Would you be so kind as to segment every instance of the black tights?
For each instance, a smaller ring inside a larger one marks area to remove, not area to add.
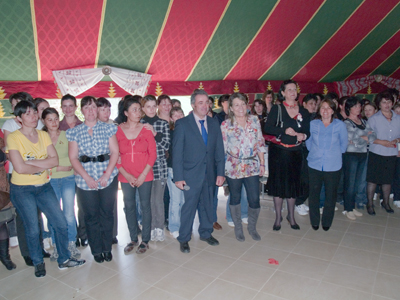
[[[282,216],[282,212],[283,200],[285,199],[278,197],[273,197],[274,204],[276,215],[275,225],[279,226],[281,224]],[[294,211],[296,199],[294,198],[287,198],[288,216],[288,218],[291,226],[296,224],[294,217]]]
[[[5,240],[9,238],[9,236],[7,226],[5,222],[1,224],[0,225],[0,240]]]
[[[391,184],[382,184],[383,201],[383,205],[387,208],[389,208],[390,207],[389,202],[390,193],[391,189]],[[372,207],[373,199],[374,194],[376,189],[377,184],[376,183],[368,182],[367,185],[367,191],[368,203],[368,207]]]

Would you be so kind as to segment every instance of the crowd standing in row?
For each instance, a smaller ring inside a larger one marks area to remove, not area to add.
[[[117,193],[119,181],[123,192],[124,210],[131,240],[124,249],[125,254],[144,253],[148,250],[150,241],[165,241],[165,229],[179,241],[182,253],[189,253],[194,217],[198,213],[200,239],[213,246],[219,245],[219,241],[212,236],[212,231],[222,229],[217,219],[218,186],[228,185],[227,217],[228,225],[233,227],[237,241],[244,242],[243,224],[247,224],[247,229],[253,240],[261,240],[256,227],[260,210],[260,176],[268,175],[266,190],[273,199],[276,217],[273,227],[274,232],[281,229],[283,200],[287,201],[288,212],[286,219],[293,230],[300,230],[295,220],[295,211],[301,215],[309,214],[312,228],[317,231],[320,225],[327,232],[332,225],[337,201],[345,206],[343,212],[351,221],[363,215],[359,210],[365,206],[368,214],[376,215],[372,199],[377,191],[382,195],[381,205],[388,214],[394,212],[389,203],[390,193],[394,191],[394,205],[400,207],[400,161],[398,146],[400,139],[400,107],[397,103],[398,91],[390,89],[378,94],[373,103],[353,96],[339,98],[334,92],[324,96],[320,94],[307,94],[299,104],[296,82],[289,80],[283,82],[275,100],[273,91],[267,91],[249,107],[248,98],[243,94],[222,95],[219,99],[220,113],[212,112],[212,98],[203,90],[195,90],[191,97],[192,112],[185,117],[179,102],[166,95],[146,97],[127,95],[118,103],[118,118],[114,121],[110,120],[110,102],[104,98],[85,97],[80,101],[84,122],[76,117],[77,102],[74,96],[66,95],[60,100],[64,118],[60,122],[58,113],[47,101],[22,92],[11,95],[10,100],[15,117],[5,122],[2,128],[9,164],[10,199],[17,211],[15,222],[0,223],[0,260],[10,271],[16,267],[9,255],[9,235],[17,235],[21,253],[27,265],[34,266],[37,278],[46,275],[43,256],[57,261],[60,270],[85,264],[77,247],[89,245],[96,263],[112,260],[112,244],[117,242]],[[44,250],[43,237],[51,236],[54,250],[51,255]],[[44,230],[42,212],[48,220],[49,234]],[[75,193],[79,209],[77,222],[75,216]],[[4,153],[0,153],[0,161],[6,161]],[[4,190],[8,191],[4,176]]]

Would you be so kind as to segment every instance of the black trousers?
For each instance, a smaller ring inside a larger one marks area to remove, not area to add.
[[[103,189],[95,190],[84,190],[77,187],[77,194],[80,200],[82,209],[84,214],[84,218],[88,240],[93,256],[105,252],[111,252],[113,233],[114,215],[113,217],[114,203],[117,198],[117,191],[118,181],[116,175],[114,179],[109,186]]]
[[[319,226],[320,222],[320,218],[319,203],[322,184],[326,185],[325,186],[325,202],[322,217],[321,223],[323,227],[330,227],[332,223],[334,215],[337,196],[337,192],[339,184],[341,174],[341,170],[330,172],[320,171],[310,168],[309,169],[309,212],[311,224],[313,226]]]
[[[249,207],[255,209],[261,208],[260,207],[259,184],[259,175],[243,178],[233,179],[235,178],[226,177],[231,195],[230,201],[230,205],[239,205],[241,200],[241,196],[242,188],[243,184],[244,184],[248,200]]]

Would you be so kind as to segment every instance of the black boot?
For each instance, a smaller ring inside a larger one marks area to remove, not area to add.
[[[9,240],[8,238],[4,240],[0,240],[0,260],[8,270],[12,270],[16,268],[16,266],[11,260],[9,253]]]

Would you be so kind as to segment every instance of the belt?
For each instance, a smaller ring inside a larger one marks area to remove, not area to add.
[[[257,157],[256,155],[249,157],[236,157],[232,155],[232,154],[228,152],[227,154],[232,157],[239,160],[257,160],[256,157]]]
[[[85,155],[79,157],[79,161],[83,163],[92,162],[102,162],[106,161],[110,159],[110,155],[108,154],[103,154],[96,157],[89,157]]]

